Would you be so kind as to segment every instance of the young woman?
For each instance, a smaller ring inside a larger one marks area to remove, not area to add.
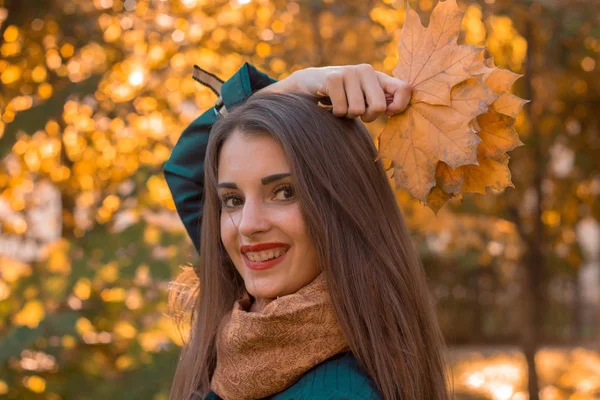
[[[218,105],[193,122],[182,134],[164,170],[179,213],[201,257],[196,271],[199,281],[192,312],[191,330],[176,370],[170,398],[174,400],[203,399],[243,400],[248,399],[408,399],[449,400],[444,360],[444,344],[428,292],[425,276],[370,135],[358,118],[369,122],[385,111],[388,115],[403,111],[411,96],[405,83],[374,70],[368,65],[316,68],[298,71],[277,83],[247,64],[223,85]],[[331,112],[317,105],[316,95],[328,95],[334,108]]]

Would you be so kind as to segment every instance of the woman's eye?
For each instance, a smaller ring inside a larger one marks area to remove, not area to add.
[[[241,199],[240,199],[236,196],[231,195],[227,195],[222,197],[222,205],[226,208],[232,208],[241,205]]]
[[[294,192],[293,187],[289,185],[284,185],[277,187],[274,191],[274,192],[278,197],[279,200],[285,200],[283,201],[289,200],[293,198],[295,193]],[[283,193],[282,197],[280,194]]]

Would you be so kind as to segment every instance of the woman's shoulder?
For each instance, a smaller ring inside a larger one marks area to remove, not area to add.
[[[271,400],[306,400],[310,399],[321,400],[343,400],[366,399],[381,400],[374,382],[365,371],[361,369],[352,352],[346,352],[337,354],[314,367],[302,376],[296,383],[277,395],[273,396]]]

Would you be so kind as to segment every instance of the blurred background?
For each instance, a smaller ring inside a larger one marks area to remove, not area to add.
[[[396,42],[405,17],[405,0],[0,0],[0,399],[166,399],[182,340],[167,311],[167,288],[183,265],[195,264],[198,257],[177,216],[161,170],[183,128],[216,101],[214,94],[191,78],[194,63],[226,80],[246,61],[278,80],[303,67],[365,63],[390,74],[397,61]],[[510,152],[514,189],[454,200],[436,215],[401,190],[397,197],[422,256],[449,349],[457,399],[535,400],[600,399],[600,4],[594,0],[484,0],[458,2],[466,12],[461,41],[486,47],[499,66],[526,75],[515,84],[514,93],[531,101],[516,119],[524,146]],[[426,23],[436,0],[410,1]],[[385,120],[368,124],[374,136],[379,133]]]

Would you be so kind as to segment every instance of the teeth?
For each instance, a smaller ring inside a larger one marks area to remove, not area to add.
[[[282,249],[274,249],[270,250],[257,252],[246,252],[245,254],[248,259],[255,262],[260,262],[279,257],[284,254],[288,250]]]

